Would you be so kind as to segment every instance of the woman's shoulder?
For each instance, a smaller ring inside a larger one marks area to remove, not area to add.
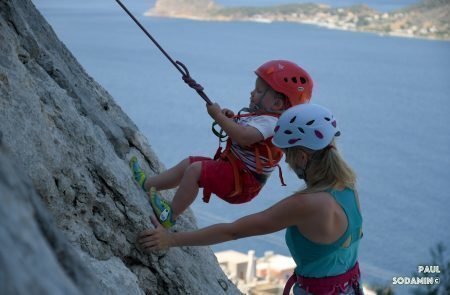
[[[321,191],[319,192],[298,192],[288,197],[287,199],[290,204],[300,206],[311,211],[321,211],[334,205],[333,199],[329,193],[325,191]]]
[[[331,193],[327,191],[311,192],[304,192],[300,191],[292,195],[291,197],[296,197],[304,201],[305,202],[312,202],[323,201],[329,198],[330,194]]]

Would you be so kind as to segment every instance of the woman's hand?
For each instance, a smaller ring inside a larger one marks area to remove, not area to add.
[[[145,253],[149,253],[153,251],[163,250],[167,249],[171,247],[172,238],[172,234],[165,229],[156,219],[154,216],[150,216],[151,221],[155,228],[156,229],[147,229],[141,232],[139,235],[138,243],[140,247]]]

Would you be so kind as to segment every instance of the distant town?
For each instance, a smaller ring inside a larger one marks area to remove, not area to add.
[[[255,295],[282,295],[285,284],[294,271],[296,265],[294,261],[291,257],[277,254],[272,251],[266,251],[262,257],[257,257],[254,250],[251,250],[247,253],[231,250],[216,252],[215,254],[219,264],[226,275],[244,294]],[[376,292],[364,284],[363,285],[364,294],[369,295],[376,295]]]
[[[217,4],[212,0],[157,0],[154,7],[149,10],[145,15],[154,16],[180,18],[208,21],[252,21],[265,23],[278,22],[294,22],[310,24],[335,29],[370,32],[385,35],[444,40],[450,40],[450,0],[424,0],[415,5],[391,12],[380,12],[365,5],[359,5],[342,8],[335,8],[321,4],[288,4],[266,7],[223,7]]]

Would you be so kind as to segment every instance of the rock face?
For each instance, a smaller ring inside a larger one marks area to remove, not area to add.
[[[139,130],[102,87],[88,76],[29,0],[0,0],[0,243],[0,289],[2,294],[237,294],[241,293],[228,280],[220,268],[212,251],[206,247],[191,247],[175,248],[152,255],[143,254],[134,244],[138,232],[151,226],[148,215],[153,214],[145,193],[133,182],[127,160],[133,155],[137,155],[148,174],[158,173],[164,168]],[[189,211],[180,218],[174,230],[184,231],[196,228],[193,213]],[[172,194],[166,193],[163,197],[170,198]]]
[[[0,144],[0,192],[1,196],[0,217],[1,222],[0,237],[2,248],[0,252],[0,287],[3,294],[94,294],[97,288],[93,286],[99,283],[99,279],[92,275],[62,233],[56,226],[30,182],[29,178],[24,178],[16,168],[16,161],[11,153],[6,150],[4,146]]]

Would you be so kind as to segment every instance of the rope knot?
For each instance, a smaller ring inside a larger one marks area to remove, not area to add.
[[[190,87],[197,91],[202,91],[205,89],[193,79],[189,76],[187,75],[183,75],[182,78],[185,83]]]

